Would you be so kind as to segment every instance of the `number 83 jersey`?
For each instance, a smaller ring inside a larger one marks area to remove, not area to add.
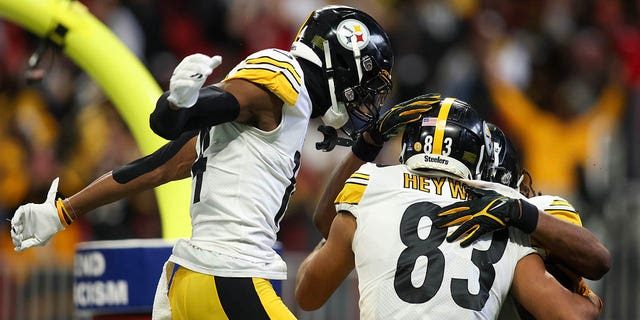
[[[421,175],[411,171],[405,165],[383,166],[365,164],[347,180],[343,189],[335,201],[337,210],[350,212],[356,219],[357,225],[352,244],[359,284],[361,319],[495,319],[510,289],[516,265],[521,258],[536,251],[529,245],[529,237],[515,228],[506,229],[483,236],[468,248],[462,248],[458,242],[449,243],[445,239],[448,233],[453,232],[457,226],[442,230],[431,226],[439,209],[454,202],[468,199],[461,182],[454,178],[437,175]]]

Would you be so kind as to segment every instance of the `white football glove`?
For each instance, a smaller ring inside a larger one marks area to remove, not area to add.
[[[50,238],[59,231],[64,229],[59,217],[55,202],[58,186],[59,178],[54,179],[48,192],[47,198],[45,202],[41,204],[28,203],[19,207],[11,220],[11,234],[13,243],[15,247],[14,250],[18,252],[34,246],[42,246],[46,244]]]
[[[181,108],[189,108],[195,104],[198,98],[200,88],[202,87],[207,77],[211,74],[213,70],[221,64],[222,60],[221,56],[210,57],[202,54],[194,54],[186,57],[181,61],[175,69],[170,80],[170,95],[166,99],[174,105]]]

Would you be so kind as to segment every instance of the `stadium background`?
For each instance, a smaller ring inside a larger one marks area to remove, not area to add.
[[[372,14],[390,34],[395,55],[394,91],[387,104],[427,92],[438,92],[470,102],[489,120],[501,126],[516,141],[534,178],[535,190],[568,198],[581,213],[584,224],[604,242],[614,257],[612,269],[601,281],[590,284],[606,303],[602,319],[635,319],[640,317],[640,287],[638,281],[640,190],[640,1],[602,0],[511,1],[507,0],[368,0],[364,1],[226,0],[175,1],[128,0],[90,0],[80,1],[142,61],[162,88],[167,90],[170,74],[182,57],[195,52],[223,55],[223,63],[209,79],[209,83],[221,80],[234,64],[250,53],[269,46],[286,49],[310,10],[332,2],[356,6]],[[14,24],[0,19],[0,218],[10,218],[18,204],[43,201],[52,178],[61,176],[60,192],[72,194],[103,173],[143,155],[114,105],[87,74],[59,51],[45,51],[39,65],[45,73],[43,80],[31,83],[26,80],[28,58],[39,44],[38,38]],[[69,319],[73,311],[71,284],[75,244],[85,241],[163,237],[155,193],[147,191],[94,211],[54,238],[47,247],[14,254],[6,222],[0,229],[0,319]],[[319,122],[311,122],[297,187],[279,234],[291,277],[283,285],[284,300],[301,319],[357,319],[357,287],[354,279],[344,285],[325,308],[311,313],[300,311],[293,302],[291,287],[299,261],[315,246],[320,236],[311,223],[311,215],[326,177],[345,150],[324,153],[314,150],[314,144],[322,138],[315,130]],[[399,150],[391,146],[377,159],[383,163],[396,163]],[[511,86],[492,86],[485,80],[494,74]]]

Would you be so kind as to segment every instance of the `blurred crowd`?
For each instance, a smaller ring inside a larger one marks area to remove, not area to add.
[[[374,16],[390,35],[396,60],[393,72],[394,90],[386,105],[428,92],[437,92],[469,102],[488,120],[500,126],[517,144],[536,191],[566,197],[576,205],[586,226],[595,231],[614,254],[614,270],[618,254],[628,258],[629,254],[607,225],[613,218],[632,222],[640,211],[636,194],[640,170],[640,60],[640,0],[372,0],[346,1],[246,0],[82,0],[92,14],[110,28],[144,64],[165,91],[174,66],[185,56],[196,52],[223,56],[223,63],[208,80],[214,83],[249,53],[268,47],[287,49],[309,11],[332,2],[355,6]],[[39,39],[12,23],[0,19],[0,219],[10,218],[19,204],[43,201],[52,179],[61,176],[60,193],[73,194],[106,171],[142,156],[140,151],[113,104],[83,70],[54,48],[43,52],[37,70],[28,69],[29,56],[39,47]],[[96,210],[54,238],[48,248],[27,251],[19,255],[13,254],[7,223],[0,225],[0,265],[17,267],[26,260],[31,264],[70,266],[77,241],[162,237],[154,192],[145,192]],[[297,186],[279,235],[285,250],[308,251],[321,239],[310,219],[324,180],[346,149],[325,153],[315,150],[314,144],[323,138],[315,129],[320,123],[312,121]],[[398,162],[399,143],[391,144],[377,160],[390,164]],[[629,263],[638,263],[636,251]],[[637,241],[638,235],[630,235],[632,241]]]

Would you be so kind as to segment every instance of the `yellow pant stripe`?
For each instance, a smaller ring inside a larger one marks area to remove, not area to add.
[[[253,278],[253,283],[260,300],[270,319],[296,319],[289,309],[285,306],[281,299],[275,292],[271,284],[268,280],[259,278]]]

